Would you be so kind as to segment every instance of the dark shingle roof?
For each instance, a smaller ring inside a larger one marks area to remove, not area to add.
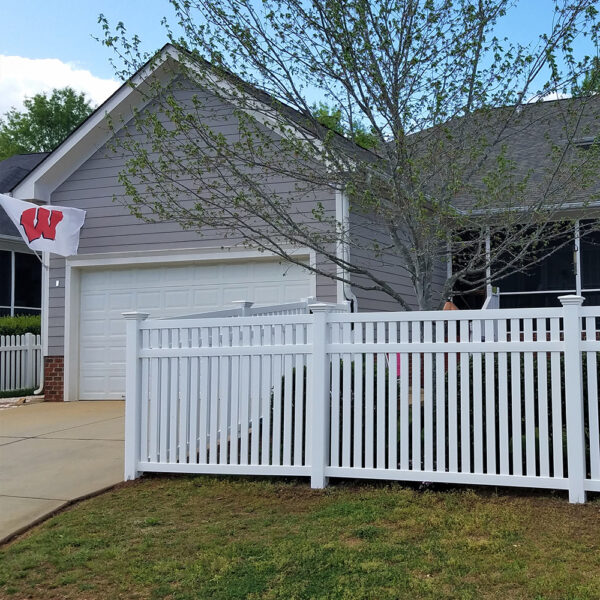
[[[9,192],[34,168],[49,154],[47,152],[15,155],[0,162],[0,193],[5,193]],[[0,209],[0,235],[20,236],[6,213]]]
[[[39,152],[41,153],[21,154],[15,155],[0,162],[0,193],[6,193],[10,191],[34,168],[49,154],[46,152]]]

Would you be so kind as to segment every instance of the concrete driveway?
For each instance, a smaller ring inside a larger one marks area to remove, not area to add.
[[[100,490],[123,480],[124,418],[124,402],[120,401],[41,403],[0,410],[0,542],[40,518],[73,500]]]

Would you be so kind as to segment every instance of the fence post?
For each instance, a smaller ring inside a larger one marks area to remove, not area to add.
[[[35,380],[34,371],[35,360],[34,359],[34,342],[35,338],[34,334],[29,332],[25,334],[26,357],[25,364],[26,364],[26,368],[25,387],[28,388],[34,387]]]
[[[564,344],[564,365],[568,463],[569,499],[570,503],[584,503],[586,499],[585,485],[586,461],[584,427],[583,390],[581,340],[581,321],[579,315],[579,310],[584,300],[581,296],[573,295],[559,296],[559,300],[563,306]]]
[[[327,481],[324,471],[328,461],[329,453],[330,428],[329,424],[330,408],[330,364],[326,349],[327,339],[327,315],[331,310],[331,305],[319,303],[310,305],[310,309],[314,316],[313,325],[312,386],[310,399],[311,403],[311,487],[317,489],[326,487]]]
[[[140,323],[148,318],[148,313],[136,312],[124,312],[123,317],[127,320],[126,343],[126,388],[125,411],[125,438],[124,461],[124,480],[136,479],[139,474],[137,468],[139,456],[141,409],[141,368],[139,359],[140,341]]]

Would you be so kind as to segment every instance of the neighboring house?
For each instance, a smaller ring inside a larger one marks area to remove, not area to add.
[[[556,169],[557,151],[569,147],[571,152],[577,152],[584,161],[585,155],[597,141],[600,131],[600,96],[549,101],[532,104],[521,109],[517,123],[510,128],[501,144],[507,149],[506,154],[514,163],[512,172],[516,181],[527,181],[524,194],[526,203],[538,199],[543,189],[549,202],[555,207],[560,206],[557,215],[564,215],[567,231],[564,236],[545,240],[535,258],[535,263],[527,268],[499,277],[494,272],[494,267],[488,272],[489,282],[488,287],[473,293],[457,294],[453,299],[460,309],[480,309],[493,288],[498,292],[499,308],[523,308],[560,306],[558,296],[568,294],[584,295],[586,305],[600,305],[600,232],[587,226],[600,216],[600,187],[597,182],[586,187],[577,183],[570,185],[574,174],[569,170],[569,152],[562,169]],[[469,198],[461,198],[456,203],[457,208],[468,209]]]
[[[19,233],[4,211],[0,210],[0,283],[0,316],[23,314],[39,314],[41,310],[41,278],[42,270],[40,259],[27,247]],[[47,153],[33,153],[31,154],[15,155],[0,162],[0,193],[7,193],[47,156]]]
[[[113,196],[124,194],[118,176],[127,161],[110,150],[110,140],[131,127],[133,112],[154,110],[152,99],[144,98],[135,86],[124,84],[11,191],[17,198],[80,208],[88,212],[80,238],[79,255],[67,259],[51,256],[45,285],[43,329],[47,400],[118,399],[125,397],[125,324],[121,313],[134,310],[147,312],[154,317],[176,316],[230,307],[233,300],[248,300],[260,305],[294,301],[311,296],[320,301],[353,303],[355,311],[396,310],[398,305],[380,293],[367,292],[314,273],[298,265],[282,264],[277,257],[243,247],[242,238],[225,238],[220,230],[204,230],[202,236],[173,222],[146,223],[132,216],[126,207],[113,201]],[[366,236],[382,235],[369,229],[359,216],[350,213],[347,200],[342,193],[324,189],[301,199],[303,203],[321,203],[326,213]],[[351,258],[355,262],[376,270],[412,304],[413,293],[407,276],[365,252]],[[161,52],[162,61],[155,61],[142,69],[131,79],[135,85],[150,77],[169,77],[168,62],[177,59],[177,51],[167,45]],[[221,132],[225,134],[239,131],[234,107],[223,102]],[[207,92],[190,84],[178,86],[179,101],[191,103],[192,95],[207,96]],[[293,248],[305,263],[326,266],[323,257],[308,248]],[[121,123],[121,129],[115,133],[107,125],[107,114],[113,123]],[[443,283],[446,265],[439,265],[439,284]]]

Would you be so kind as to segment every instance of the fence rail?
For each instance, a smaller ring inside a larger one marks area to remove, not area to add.
[[[600,430],[598,397],[599,307],[582,307],[580,297],[562,297],[562,309],[501,310],[403,313],[332,313],[329,305],[312,305],[312,314],[197,319],[151,320],[141,313],[128,313],[126,420],[126,479],[145,471],[290,475],[310,475],[314,488],[325,485],[329,476],[567,489],[572,502],[585,502],[586,491],[600,491]]]
[[[0,336],[0,391],[7,391],[38,387],[40,382],[41,350],[41,337],[27,332],[23,335],[11,336]]]

